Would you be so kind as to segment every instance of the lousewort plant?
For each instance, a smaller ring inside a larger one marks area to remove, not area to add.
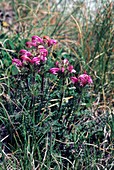
[[[42,38],[36,35],[32,36],[31,41],[26,42],[26,45],[27,49],[21,49],[19,52],[19,58],[16,58],[12,59],[12,64],[16,66],[19,70],[25,79],[27,89],[32,91],[31,92],[32,96],[31,101],[30,108],[34,110],[35,104],[36,106],[36,101],[40,102],[39,109],[38,107],[40,113],[45,104],[43,103],[46,103],[46,99],[44,93],[44,89],[45,91],[48,86],[48,92],[51,87],[50,82],[46,88],[44,87],[48,84],[46,84],[46,75],[52,74],[56,76],[57,78],[58,84],[61,84],[59,97],[60,97],[59,101],[58,112],[60,112],[62,107],[63,99],[64,98],[66,94],[65,89],[67,92],[66,84],[66,80],[68,80],[70,85],[75,86],[79,93],[85,86],[93,83],[92,79],[85,71],[82,75],[75,76],[75,74],[77,75],[76,71],[73,66],[74,65],[71,65],[68,59],[60,59],[60,61],[56,61],[53,68],[49,68],[48,63],[47,61],[51,59],[49,58],[50,54],[50,50],[52,46],[57,44],[57,41],[48,37],[49,36],[43,36]],[[37,83],[40,88],[40,93],[38,93],[39,99],[35,93],[35,88],[37,87]],[[39,85],[36,80],[36,76],[37,77],[39,78],[40,86]],[[49,77],[47,82],[51,81]],[[31,89],[30,85],[31,86],[33,87]],[[30,83],[30,79],[32,80]],[[22,76],[21,79],[23,80]],[[80,99],[80,94],[79,97]]]
[[[50,139],[46,145],[50,147],[58,148],[63,156],[67,154],[67,145],[56,143],[55,140],[67,140],[67,138],[71,134],[73,138],[72,130],[73,128],[72,124],[74,124],[80,111],[79,109],[83,107],[80,105],[84,102],[86,94],[89,95],[86,86],[93,83],[92,79],[85,71],[83,74],[79,75],[69,59],[65,57],[64,59],[60,57],[56,59],[51,57],[52,51],[52,46],[56,46],[57,41],[46,36],[42,37],[32,36],[31,41],[26,42],[26,48],[20,50],[18,58],[12,59],[13,68],[17,67],[18,73],[13,77],[12,81],[14,81],[13,86],[14,91],[13,92],[13,101],[15,97],[15,103],[19,104],[15,105],[13,109],[18,116],[15,121],[19,123],[19,130],[17,130],[20,135],[19,141],[22,142],[21,146],[23,151],[23,143],[24,141],[27,145],[28,150],[29,154],[32,150],[33,155],[38,159],[42,159],[45,154],[45,138]],[[23,153],[26,154],[26,148]],[[87,95],[88,100],[91,99]],[[40,151],[40,156],[38,155]]]

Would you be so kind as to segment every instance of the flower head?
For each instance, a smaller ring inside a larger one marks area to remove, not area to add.
[[[23,62],[24,63],[28,62],[32,63],[32,60],[26,55],[22,55],[21,58]]]
[[[66,59],[62,60],[62,64],[66,66],[66,65],[70,64],[69,63],[68,59],[64,58]]]
[[[32,53],[24,49],[23,49],[19,51],[20,55],[26,55],[27,57],[31,57],[32,55]]]
[[[45,36],[42,38],[36,35],[33,35],[30,41],[26,42],[25,45],[29,48],[33,48],[29,50],[31,50],[31,52],[26,50],[27,49],[21,49],[19,52],[20,61],[19,59],[13,59],[12,62],[14,64],[17,66],[21,66],[25,64],[32,64],[39,65],[47,60],[48,52],[49,47],[48,49],[48,47],[53,45],[57,43],[57,41],[53,39],[49,39],[51,38],[47,36]],[[57,70],[51,70],[49,71],[53,73],[51,74],[56,74],[59,69],[58,67]],[[64,69],[61,70],[64,71]]]
[[[27,44],[25,45],[29,48],[32,48],[33,46],[32,47],[32,43],[33,42],[29,41],[25,43]]]
[[[51,46],[57,44],[57,41],[54,39],[50,39],[50,37],[48,36],[43,36],[43,42],[48,45],[49,48]]]
[[[56,61],[55,64],[56,67],[59,67],[60,64],[59,61]]]
[[[43,48],[38,51],[40,51],[40,55],[46,57],[48,55],[48,51],[44,48]]]
[[[57,41],[53,39],[49,39],[51,40],[48,40],[48,46],[51,46],[57,44]]]
[[[67,70],[71,73],[75,73],[77,71],[73,69],[75,68],[71,65],[70,64],[67,68]]]
[[[13,59],[12,60],[12,64],[16,65],[18,67],[22,67],[22,63],[21,60],[15,58]]]
[[[59,71],[62,73],[66,72],[64,73],[70,73],[68,72],[73,73],[77,72],[75,71],[73,66],[71,65],[70,64],[68,60],[69,59],[64,58],[66,59],[61,60],[61,62],[57,61],[55,63],[56,68],[59,68]]]
[[[86,73],[83,74],[78,77],[79,83],[80,81],[80,86],[82,86],[82,87],[88,84],[92,84],[93,82],[91,77]]]
[[[62,68],[60,69],[63,74],[65,70],[65,68],[64,67],[60,67]]]
[[[78,82],[78,78],[76,77],[71,77],[70,79],[73,84],[77,84]]]
[[[37,65],[41,64],[40,63],[40,57],[33,57],[31,61],[31,63],[33,63]]]
[[[26,45],[28,48],[37,47],[38,45],[36,41],[33,42],[29,41],[28,41],[27,43],[26,41]]]
[[[59,73],[60,69],[55,67],[56,68],[50,68],[49,71],[51,74],[57,74],[58,71]]]
[[[43,63],[44,62],[47,60],[47,57],[46,57],[42,55],[41,54],[40,59]]]
[[[43,44],[43,39],[40,37],[36,35],[35,35],[33,36],[32,37],[32,42],[37,42],[39,44]]]
[[[28,52],[26,51],[28,50],[22,49],[18,52],[21,54],[24,54]]]

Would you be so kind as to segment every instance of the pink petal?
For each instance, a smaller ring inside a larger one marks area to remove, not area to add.
[[[31,52],[30,52],[26,50],[23,49],[18,52],[22,55],[27,55],[28,57],[32,56]]]
[[[29,48],[32,48],[33,46],[32,47],[32,43],[33,42],[29,41],[25,43],[27,44],[25,45]]]
[[[45,56],[41,55],[40,57],[41,61],[45,62],[47,59]]]
[[[77,84],[78,82],[78,78],[76,77],[71,77],[70,80],[71,80],[73,84]]]
[[[22,62],[18,59],[14,58],[13,60],[12,58],[12,64],[14,64],[18,67],[21,67],[22,66]]]
[[[36,64],[37,65],[41,64],[40,63],[40,58],[38,57],[34,57],[31,62]]]
[[[62,59],[62,62],[64,65],[68,65],[69,63],[68,59],[64,59],[63,61]]]
[[[57,74],[58,70],[59,71],[61,70],[58,68],[52,68],[48,70],[50,71],[49,72],[52,74]]]
[[[82,86],[82,87],[88,84],[92,84],[93,82],[91,77],[87,74],[83,74],[78,77],[78,78],[80,82],[80,86]]]
[[[62,74],[65,70],[65,68],[63,66],[61,69]]]
[[[22,55],[21,58],[23,61],[24,62],[30,62],[31,64],[32,60],[26,55]]]
[[[27,51],[28,50],[22,49],[18,52],[21,54],[25,54]]]
[[[75,73],[76,72],[73,67],[74,66],[70,65],[67,67],[67,70],[71,73]]]
[[[44,56],[45,57],[48,55],[48,51],[44,48],[45,49],[40,49],[40,54]]]
[[[43,39],[36,35],[35,35],[33,36],[32,37],[32,41],[36,41],[37,43],[42,44],[43,43]]]
[[[59,67],[60,64],[57,60],[55,63],[55,66]]]
[[[51,45],[57,44],[57,41],[53,39],[49,39],[51,40],[48,40],[48,46],[53,46]]]

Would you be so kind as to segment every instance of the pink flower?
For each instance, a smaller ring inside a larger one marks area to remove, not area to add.
[[[50,37],[48,36],[43,36],[43,42],[46,44],[48,44],[49,40],[50,42]]]
[[[22,67],[22,62],[18,59],[14,58],[13,60],[12,58],[12,64],[16,65],[18,67]]]
[[[67,68],[67,70],[71,73],[75,73],[77,71],[75,71],[73,66],[71,65],[70,64]]]
[[[61,69],[62,74],[63,72],[64,74],[65,69],[63,66]]]
[[[27,43],[26,41],[26,45],[28,48],[37,47],[38,45],[39,44],[35,41],[30,42],[32,41],[28,41]]]
[[[68,71],[71,73],[75,73],[76,72],[73,67],[74,66],[70,65],[68,59],[65,59],[60,62],[58,61],[55,62],[55,66],[60,69],[58,70],[63,73],[66,72],[68,73]]]
[[[68,65],[69,63],[68,59],[64,59],[63,61],[62,59],[62,62],[64,65]]]
[[[56,73],[60,71],[60,69],[55,67],[55,68],[48,69],[50,70],[48,71],[52,74],[58,74]]]
[[[29,42],[26,42],[26,46],[29,48],[32,48],[33,46],[31,41],[27,41]]]
[[[35,35],[33,36],[32,37],[32,42],[37,42],[38,44],[42,44],[43,43],[43,39],[36,35]]]
[[[38,57],[33,57],[31,62],[36,64],[37,65],[41,64],[40,63],[40,58]]]
[[[79,83],[80,81],[80,86],[82,86],[82,87],[88,84],[92,84],[93,82],[91,77],[85,73],[86,74],[83,74],[78,77]]]
[[[40,55],[46,57],[48,55],[48,51],[44,48],[42,49],[40,49]]]
[[[55,66],[59,67],[60,64],[57,60],[55,63]]]
[[[21,54],[25,54],[27,51],[28,50],[22,49],[18,52]]]
[[[38,45],[38,48],[39,50],[42,49],[46,48],[42,45]]]
[[[77,84],[78,82],[78,78],[76,77],[71,77],[70,80],[71,80],[73,84]]]
[[[50,37],[48,36],[43,36],[43,39],[44,43],[48,45],[49,48],[51,46],[58,43],[57,42],[55,39],[50,39]]]
[[[36,41],[32,41],[31,44],[33,47],[37,47],[38,45],[38,43]]]
[[[45,56],[41,55],[40,57],[41,61],[45,62],[47,59]]]
[[[30,41],[26,42],[26,46],[29,48],[36,47],[39,45],[37,44],[42,44],[43,43],[43,39],[35,35],[33,36],[32,37],[32,41]]]
[[[26,54],[24,55],[22,55],[21,58],[23,61],[23,63],[30,62],[31,64],[32,61]]]
[[[29,57],[32,56],[31,52],[28,51],[24,49],[23,49],[18,52],[22,55],[25,55]]]
[[[53,39],[49,39],[51,40],[48,40],[48,46],[53,46],[51,45],[57,44],[57,41]]]

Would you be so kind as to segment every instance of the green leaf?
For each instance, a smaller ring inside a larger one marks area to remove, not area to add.
[[[13,48],[14,50],[14,46],[13,42],[9,40],[8,42],[12,50]]]
[[[17,75],[18,74],[18,70],[16,66],[14,64],[11,68],[12,75]]]

